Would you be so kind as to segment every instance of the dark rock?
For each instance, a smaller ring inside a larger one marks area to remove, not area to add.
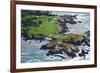
[[[87,38],[84,42],[86,45],[90,47],[90,40],[88,39]]]
[[[77,48],[71,50],[74,52],[77,53],[79,52],[79,49]]]
[[[88,31],[86,32],[85,33],[89,38],[90,36],[90,31]]]
[[[88,55],[88,51],[86,51],[82,50],[81,53],[77,54],[81,57],[84,57],[85,59],[86,55],[87,53]]]
[[[78,23],[82,23],[82,21],[78,21]]]
[[[91,50],[86,50],[88,52]]]
[[[67,27],[66,26],[62,26],[63,29],[67,29]]]
[[[50,53],[46,53],[46,56],[50,56],[51,54]]]
[[[82,44],[82,40],[81,42],[73,40],[69,42],[72,44],[77,45],[81,45]]]
[[[46,50],[47,49],[54,49],[55,47],[55,45],[51,45],[45,44],[47,45],[42,45],[40,49]]]
[[[84,54],[80,53],[78,54],[80,57],[85,56]]]
[[[40,49],[48,49],[47,45],[42,45]]]
[[[88,54],[88,52],[83,50],[82,49],[81,53],[86,54]]]
[[[69,24],[77,24],[77,22],[75,21],[69,21]]]
[[[37,36],[33,38],[35,39],[33,40],[40,40],[41,43],[45,38],[44,36]]]
[[[68,31],[64,29],[63,28],[60,32],[60,33],[64,33]]]
[[[46,53],[47,56],[57,54],[63,54],[62,51],[57,49],[58,50],[55,49],[53,50],[49,50],[47,54]]]
[[[66,59],[66,58],[60,55],[55,54],[54,56],[61,57],[62,59]]]
[[[64,22],[60,22],[60,26],[66,26],[66,23]]]
[[[21,37],[23,37],[23,40],[27,41],[29,37],[28,36],[26,33],[21,33]]]
[[[66,52],[67,55],[73,58],[77,56],[76,55],[74,52]]]

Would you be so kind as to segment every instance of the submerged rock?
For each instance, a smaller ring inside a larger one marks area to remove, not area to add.
[[[65,57],[61,55],[56,54],[53,56],[61,57],[63,59],[67,59]]]
[[[77,54],[81,57],[84,57],[85,59],[86,55],[87,53],[88,55],[88,51],[82,50],[81,53]]]
[[[67,23],[71,24],[77,24],[77,22],[72,20]]]
[[[78,21],[78,23],[82,23],[82,21]]]
[[[85,32],[85,35],[88,37],[90,37],[90,31],[86,31],[88,32]]]

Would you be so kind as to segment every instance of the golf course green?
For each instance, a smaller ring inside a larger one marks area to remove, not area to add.
[[[57,21],[59,18],[59,16],[30,16],[32,17],[36,17],[36,21],[41,21],[41,24],[37,24],[40,25],[36,27],[35,25],[34,27],[34,23],[32,26],[26,27],[24,28],[28,29],[27,32],[28,36],[31,37],[31,35],[36,35],[41,34],[45,36],[52,35],[56,33],[58,33],[59,29],[59,25],[58,25]]]

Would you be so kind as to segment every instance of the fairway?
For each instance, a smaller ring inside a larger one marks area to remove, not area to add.
[[[60,17],[56,16],[40,16],[39,15],[38,20],[41,20],[42,21],[42,25],[41,23],[39,27],[33,27],[35,26],[30,27],[29,31],[28,32],[29,35],[36,35],[41,34],[46,36],[56,34],[54,33],[58,33],[59,29],[59,24],[58,26],[57,19]],[[50,22],[49,20],[50,18]]]

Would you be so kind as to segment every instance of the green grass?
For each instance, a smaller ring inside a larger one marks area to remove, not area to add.
[[[85,36],[84,36],[80,34],[77,34],[72,33],[64,35],[60,34],[56,34],[52,35],[58,40],[56,41],[64,41],[69,42],[73,40],[74,41],[79,41],[79,42],[85,39]]]
[[[83,40],[84,39],[86,38],[82,35],[80,34],[72,34],[74,33],[66,34],[67,35],[60,34],[58,33],[59,29],[59,25],[57,21],[60,17],[61,16],[32,16],[30,17],[34,17],[38,18],[34,20],[39,21],[43,22],[40,24],[38,24],[40,25],[36,27],[36,26],[33,25],[26,27],[21,28],[25,30],[26,29],[25,33],[26,32],[27,35],[28,33],[28,37],[32,37],[32,35],[36,36],[40,34],[45,35],[43,36],[47,36],[51,35],[57,39],[57,41],[62,41],[69,42],[73,40],[74,41],[79,41],[79,42]]]
[[[66,42],[74,40],[72,41],[75,41],[80,42],[86,38],[84,35],[71,33],[66,35],[65,35],[63,40],[67,41]]]
[[[31,36],[31,34],[35,35],[42,34],[46,36],[51,35],[52,35],[58,32],[59,28],[59,24],[58,26],[57,21],[56,21],[59,17],[58,16],[40,16],[38,19],[42,21],[42,25],[41,23],[39,27],[36,27],[32,26],[34,27],[31,26],[28,32],[29,36]],[[48,19],[51,17],[52,19],[52,21],[48,21]],[[54,20],[55,18],[56,20]]]

